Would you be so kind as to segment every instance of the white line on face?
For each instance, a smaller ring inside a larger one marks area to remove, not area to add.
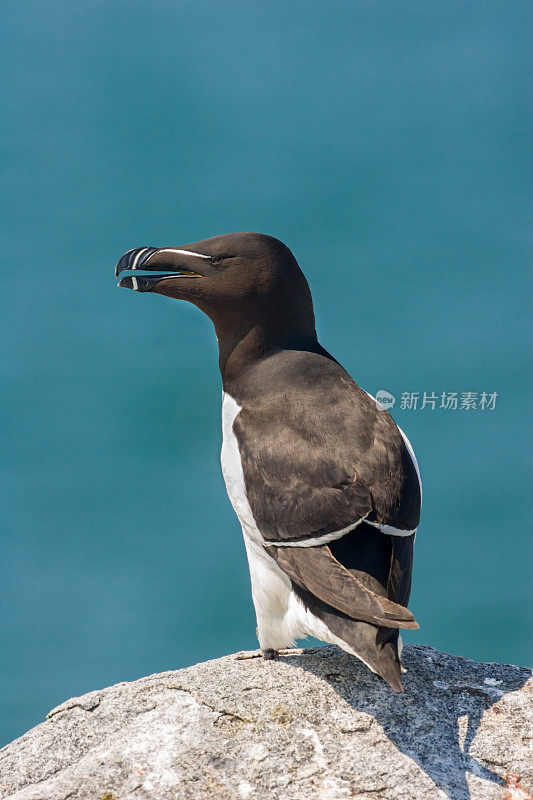
[[[139,260],[143,253],[144,253],[151,248],[147,247],[140,250],[135,257],[133,263],[131,267],[132,270],[136,270]]]
[[[210,260],[211,257],[207,255],[181,249],[173,248],[162,248],[156,251],[158,253],[165,253],[165,252],[178,254],[179,255],[193,256],[208,260]],[[153,255],[157,255],[154,253],[147,259],[146,264],[151,259]]]

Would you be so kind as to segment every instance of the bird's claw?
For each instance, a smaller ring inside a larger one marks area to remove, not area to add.
[[[278,654],[278,651],[274,649],[270,648],[265,648],[267,649],[261,649],[261,655],[264,660],[271,660],[275,659]]]

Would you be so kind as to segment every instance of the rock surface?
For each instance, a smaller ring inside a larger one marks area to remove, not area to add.
[[[162,673],[72,698],[49,713],[48,719],[0,751],[0,797],[16,800],[187,800],[209,798],[220,800],[288,800],[358,798],[366,800],[503,800],[507,795],[503,779],[507,772],[520,775],[522,788],[531,790],[533,783],[533,681],[529,670],[497,664],[480,664],[420,646],[405,647],[403,659],[408,671],[404,678],[405,694],[397,694],[355,659],[330,646],[293,652],[272,662],[236,654],[177,671]]]

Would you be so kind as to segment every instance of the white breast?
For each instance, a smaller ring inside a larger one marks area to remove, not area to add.
[[[228,394],[224,392],[222,407],[222,431],[223,435],[221,455],[221,467],[228,495],[245,534],[258,543],[262,543],[263,539],[256,524],[247,497],[239,447],[236,436],[233,430],[233,423],[241,408],[235,400]]]

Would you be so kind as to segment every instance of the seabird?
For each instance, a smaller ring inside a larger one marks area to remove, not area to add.
[[[360,660],[398,691],[402,691],[399,629],[419,627],[407,607],[410,594],[414,539],[420,516],[421,486],[418,465],[409,441],[386,410],[358,385],[318,341],[309,285],[289,248],[273,237],[255,233],[237,233],[216,236],[184,246],[134,248],[120,258],[116,270],[120,286],[186,300],[200,308],[215,323],[223,388],[221,462],[228,495],[242,527],[251,576],[252,596],[257,619],[257,634],[262,655],[270,659],[302,637],[310,636],[337,645]]]

